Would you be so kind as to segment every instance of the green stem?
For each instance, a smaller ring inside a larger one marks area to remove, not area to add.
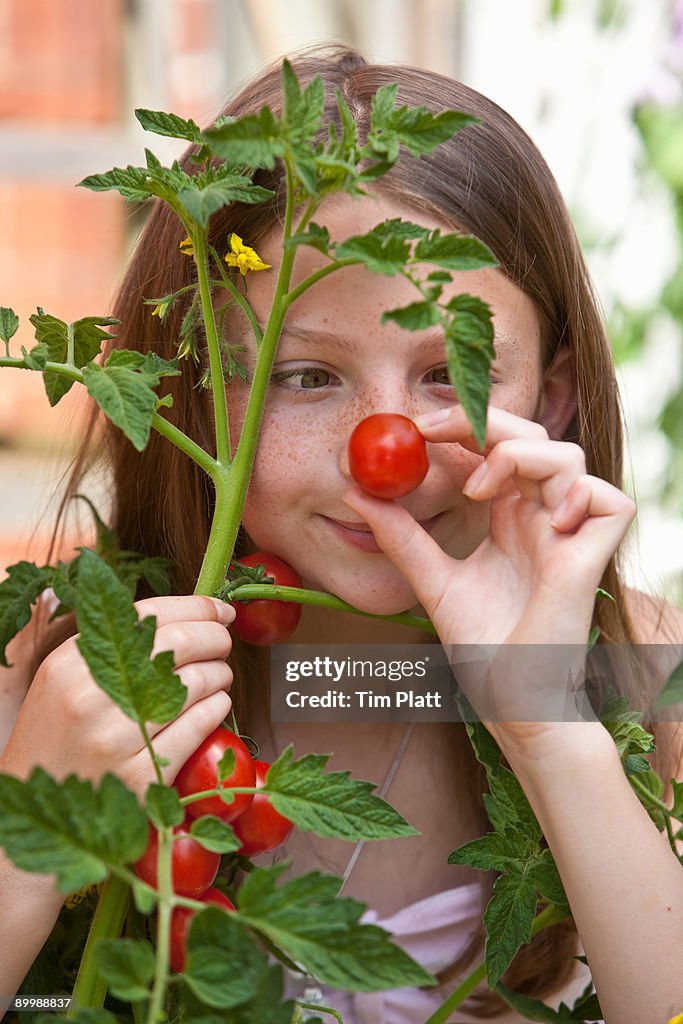
[[[159,898],[157,908],[157,926],[154,982],[147,1017],[147,1024],[156,1024],[163,1019],[163,1005],[167,987],[170,932],[170,922],[172,910],[171,856],[172,852],[172,829],[163,827],[158,833],[158,853],[157,870]]]
[[[215,479],[220,469],[219,463],[204,449],[178,428],[159,414],[155,413],[152,420],[152,428],[166,438],[204,470],[211,479]]]
[[[292,587],[262,584],[243,584],[227,595],[225,599],[244,601],[259,599],[268,599],[317,606],[355,614],[387,622],[413,627],[435,636],[437,635],[436,629],[431,620],[405,612],[386,616],[363,611],[328,593]]]
[[[229,291],[231,295],[243,311],[251,327],[258,347],[261,342],[263,333],[252,308],[245,295],[242,294],[223,267],[221,261],[220,255],[212,247],[211,252],[217,265],[221,278],[221,284]]]
[[[196,231],[193,240],[193,246],[198,276],[199,292],[208,350],[214,413],[214,423],[216,438],[216,460],[222,467],[229,467],[231,460],[230,437],[222,356],[218,339],[209,274],[208,257],[208,242],[206,230]]]
[[[287,294],[286,299],[288,306],[294,303],[307,289],[311,287],[319,281],[335,271],[347,266],[358,265],[362,261],[352,258],[341,260],[335,260],[326,266],[311,274]]]
[[[343,1018],[340,1012],[330,1007],[324,1005],[305,1002],[300,1000],[296,1000],[297,1006],[302,1009],[307,1009],[315,1011],[319,1013],[327,1014],[332,1016],[341,1024],[343,1024]]]
[[[629,780],[634,789],[643,796],[644,800],[654,807],[661,811],[664,815],[665,828],[669,844],[674,854],[678,857],[679,855],[671,823],[672,814],[671,809],[660,799],[653,794],[644,783],[640,781],[637,774],[629,774]]]
[[[140,722],[139,724],[141,729],[145,744],[150,755],[151,760],[155,770],[157,781],[160,785],[164,785],[164,781],[160,766],[158,762],[158,758],[154,749],[145,722]]]
[[[66,363],[70,366],[75,366],[75,347],[74,328],[72,323],[67,326],[67,352]]]
[[[434,1013],[429,1017],[425,1024],[446,1024],[453,1011],[460,1007],[465,1000],[471,993],[486,977],[486,964],[484,960],[475,967]],[[554,905],[548,905],[534,919],[531,930],[532,936],[544,928],[554,924],[565,918],[567,914]]]
[[[81,961],[74,989],[72,1002],[67,1017],[73,1017],[79,1009],[86,1008],[98,1009],[103,1006],[107,988],[106,983],[96,968],[94,961],[94,951],[99,941],[106,938],[115,938],[119,936],[128,907],[130,891],[126,882],[111,873],[104,884],[93,918]]]

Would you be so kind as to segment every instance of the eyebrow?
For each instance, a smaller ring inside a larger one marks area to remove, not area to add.
[[[310,341],[316,341],[345,352],[357,354],[362,350],[363,343],[357,343],[345,334],[310,328],[303,326],[285,324],[282,331],[281,341],[288,337],[295,337],[305,342]],[[497,350],[496,357],[501,358],[514,346],[515,338],[504,330],[496,330],[494,336]],[[421,347],[436,346],[443,346],[444,339],[442,330],[431,331],[420,343]]]

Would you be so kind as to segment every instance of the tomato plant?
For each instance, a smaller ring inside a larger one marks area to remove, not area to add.
[[[293,828],[293,823],[277,811],[272,805],[268,795],[256,793],[248,809],[233,823],[233,830],[242,843],[238,853],[244,856],[252,856],[273,850],[286,841]],[[260,788],[265,784],[265,780],[270,764],[260,760],[255,760],[256,778],[256,786]]]
[[[209,851],[188,835],[173,840],[171,862],[171,869],[173,890],[178,894],[196,899],[208,890],[215,878],[220,864],[220,854]],[[156,889],[158,885],[157,867],[158,859],[158,833],[154,827],[150,826],[149,840],[144,853],[134,865],[135,872],[141,879]],[[186,817],[185,822],[173,829],[174,834],[178,835],[189,831],[191,820]]]
[[[197,912],[188,907],[175,907],[171,917],[170,934],[169,960],[172,971],[179,973],[183,971],[185,967],[187,939],[190,923]],[[211,887],[199,897],[200,902],[216,905],[222,907],[227,911],[232,911],[236,909],[233,903],[218,889]]]
[[[426,475],[429,467],[425,441],[413,421],[402,415],[391,413],[378,413],[363,419],[353,430],[348,445],[349,471],[355,482],[367,493],[383,499],[395,499],[410,493],[420,484]]]
[[[297,626],[301,616],[302,606],[298,603],[264,599],[258,599],[247,602],[235,602],[236,617],[229,630],[241,639],[255,645],[268,645],[282,642],[290,636]],[[272,577],[275,585],[301,587],[301,579],[297,572],[285,562],[270,553],[256,552],[240,558],[242,564],[251,567],[261,564],[265,566],[266,575]]]
[[[199,746],[181,768],[173,784],[181,797],[216,788],[218,784],[218,764],[228,749],[232,750],[235,760],[234,769],[221,785],[225,787],[253,787],[256,782],[256,774],[251,753],[240,737],[227,728],[219,725]],[[187,811],[193,817],[213,815],[227,822],[231,822],[245,811],[252,802],[253,794],[235,794],[233,801],[227,804],[217,794],[188,804]]]

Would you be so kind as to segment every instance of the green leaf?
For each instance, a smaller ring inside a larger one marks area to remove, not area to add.
[[[234,176],[211,182],[202,187],[194,183],[183,188],[177,194],[178,200],[186,212],[202,226],[206,227],[212,214],[230,203],[237,202],[249,204],[263,203],[274,195],[272,190],[253,185],[249,179],[241,175]]]
[[[135,1002],[147,999],[150,995],[149,989],[155,973],[155,956],[148,942],[125,939],[107,940],[101,938],[95,949],[95,962],[98,970],[107,983],[113,995],[120,999]]]
[[[26,366],[30,369],[40,371],[44,371],[49,358],[49,352],[46,343],[39,343],[30,350],[27,350],[23,345],[21,350]]]
[[[532,882],[522,874],[507,874],[499,877],[494,884],[493,894],[486,908],[483,918],[487,933],[485,954],[487,975],[489,987],[495,986],[510,964],[520,947],[530,941],[532,924],[536,910],[536,889]]]
[[[358,923],[365,905],[347,898],[337,898],[340,879],[315,872],[295,878],[276,888],[276,881],[285,866],[280,865],[267,869],[257,869],[250,873],[239,891],[239,913],[248,924],[263,934],[323,983],[339,988],[357,991],[373,991],[400,986],[429,984],[434,979],[400,948],[391,942],[389,934],[377,926]]]
[[[193,820],[190,831],[192,836],[204,847],[210,851],[223,854],[233,852],[239,849],[242,844],[229,824],[213,816],[206,816]]]
[[[498,262],[489,248],[475,237],[461,234],[449,234],[442,236],[438,227],[426,238],[420,240],[414,250],[413,257],[415,261],[435,264],[448,270],[465,271],[498,266]]]
[[[423,107],[409,108],[404,106],[393,112],[389,120],[390,127],[396,134],[400,143],[406,147],[411,155],[418,156],[432,153],[435,148],[452,137],[465,127],[479,123],[479,119],[456,110],[447,110],[435,115]]]
[[[398,83],[392,83],[381,87],[373,95],[371,102],[371,131],[379,131],[385,129],[388,125],[390,118],[395,106],[398,90]]]
[[[420,834],[386,802],[373,794],[374,784],[364,781],[351,779],[348,771],[323,772],[330,755],[307,754],[296,761],[292,760],[293,752],[290,744],[270,767],[264,792],[268,793],[273,807],[300,828],[324,837],[336,837],[354,841],[410,836]]]
[[[96,682],[129,717],[141,724],[148,722],[165,723],[177,717],[183,707],[187,691],[173,670],[173,652],[163,651],[150,660],[154,641],[156,620],[152,616],[140,621],[130,595],[111,568],[92,551],[81,549],[77,619],[79,631],[78,646]]]
[[[256,995],[267,967],[267,959],[237,916],[209,906],[192,918],[188,938],[188,952],[184,980],[199,999],[208,1006],[224,1009],[240,1005]]]
[[[62,783],[58,783],[41,768],[35,768],[27,781],[0,774],[0,844],[14,863],[23,870],[41,873],[55,872],[59,891],[71,892],[104,879],[110,867],[118,867],[137,860],[144,851],[148,836],[147,817],[134,796],[116,776],[106,774],[98,790],[89,782],[70,776]]]
[[[421,301],[412,303],[407,306],[385,311],[380,318],[382,323],[393,321],[403,328],[411,330],[421,330],[437,324],[440,320],[440,311],[434,302]]]
[[[645,757],[640,754],[629,754],[624,757],[623,764],[624,770],[629,774],[635,774],[647,772],[651,770],[651,766]]]
[[[283,120],[289,141],[295,144],[310,141],[321,128],[325,99],[324,85],[320,76],[315,77],[302,92],[297,78],[289,61],[285,58],[282,69],[282,86],[284,101],[284,111]]]
[[[117,191],[129,202],[141,202],[157,194],[156,188],[149,176],[147,169],[130,166],[123,168],[114,168],[107,172],[88,176],[78,183],[78,187],[83,187],[94,192]]]
[[[571,912],[562,881],[551,851],[546,849],[541,852],[539,856],[529,864],[527,871],[527,878],[533,883],[543,899],[559,907],[568,914]]]
[[[158,783],[151,783],[148,788],[145,795],[145,804],[149,818],[158,829],[165,827],[172,827],[182,823],[185,816],[184,808],[175,789]]]
[[[138,451],[143,451],[148,442],[152,421],[157,407],[158,397],[154,389],[158,384],[159,378],[128,366],[108,365],[104,367],[92,362],[83,369],[83,379],[88,392],[112,422],[118,426]]]
[[[202,141],[206,143],[215,155],[234,164],[245,164],[252,169],[262,167],[273,169],[276,159],[284,155],[287,148],[286,139],[282,124],[273,114],[267,105],[255,115],[250,115],[237,119],[227,119],[202,134]]]
[[[460,847],[449,855],[448,864],[467,865],[479,870],[486,871],[490,870],[505,871],[528,851],[528,844],[523,834],[514,829],[509,829],[505,832],[490,832],[479,838],[469,842]]]
[[[163,136],[183,139],[189,142],[198,142],[201,135],[200,127],[191,119],[187,120],[175,114],[139,108],[135,112],[135,116],[144,130]]]
[[[310,222],[307,231],[294,235],[287,240],[286,247],[290,248],[301,245],[307,245],[317,249],[321,252],[327,255],[329,250],[330,240],[329,232],[326,227],[322,227],[314,222]]]
[[[31,617],[31,607],[41,592],[51,585],[53,572],[50,566],[39,567],[27,561],[22,561],[8,568],[6,578],[0,582],[0,666],[9,667],[6,657],[6,648],[11,639],[28,623]]]
[[[642,715],[639,711],[628,711],[628,696],[618,697],[614,688],[610,686],[605,694],[597,716],[613,738],[619,754],[651,753],[654,749],[654,737],[644,729],[640,723]]]
[[[410,247],[407,240],[397,234],[388,233],[382,225],[378,225],[365,235],[351,237],[335,247],[335,255],[337,259],[353,259],[363,263],[371,272],[392,276],[402,271],[410,255]]]
[[[219,782],[227,781],[235,769],[236,760],[234,751],[231,747],[227,747],[217,765],[217,778]],[[226,796],[231,796],[227,802],[232,802],[233,796],[227,793]]]
[[[42,308],[38,307],[38,311],[29,318],[34,327],[36,340],[47,348],[47,357],[51,362],[65,363],[69,361],[70,335],[73,364],[76,368],[82,367],[96,357],[101,351],[101,342],[111,336],[103,328],[120,322],[109,317],[84,317],[67,326],[65,321],[46,313]],[[45,388],[51,405],[55,405],[70,389],[75,381],[53,371],[45,371],[44,376]]]
[[[12,308],[5,307],[0,307],[0,340],[4,341],[7,346],[10,340],[18,330],[20,322],[19,318]]]
[[[456,394],[464,409],[472,426],[475,438],[483,450],[486,431],[486,413],[489,393],[491,388],[490,367],[495,357],[493,338],[494,334],[491,308],[476,297],[464,294],[453,297],[446,307],[452,315],[445,325],[445,336],[447,360],[450,375]]]
[[[673,804],[671,812],[673,817],[683,822],[683,781],[678,781],[672,778],[671,783],[673,794]]]
[[[683,661],[673,671],[662,690],[656,699],[654,707],[658,710],[666,706],[683,701]]]
[[[569,1022],[574,1019],[568,1007],[562,1002],[557,1011],[540,1001],[510,990],[499,981],[494,990],[502,997],[509,1006],[526,1019],[544,1024],[554,1024],[554,1022]]]
[[[497,772],[489,777],[489,783],[491,799],[495,804],[498,828],[511,826],[518,829],[529,840],[535,844],[541,839],[542,831],[521,785],[514,774],[508,768],[500,767]]]

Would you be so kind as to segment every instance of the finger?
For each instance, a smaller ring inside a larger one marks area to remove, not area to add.
[[[485,445],[483,450],[474,436],[471,424],[462,405],[454,405],[446,409],[416,417],[414,421],[424,438],[431,442],[456,442],[478,454],[487,453],[497,444],[505,439],[522,438],[533,440],[549,440],[549,435],[542,425],[509,412],[493,405],[489,405],[487,412]]]
[[[219,690],[211,695],[193,704],[178,717],[157,734],[154,741],[154,748],[158,755],[170,762],[161,769],[166,784],[171,784],[182,766],[205,738],[224,721],[232,707],[231,697],[223,690]]]
[[[152,615],[156,617],[158,627],[172,622],[185,621],[213,621],[220,622],[226,625],[232,622],[235,616],[235,611],[232,606],[218,599],[204,595],[173,595],[144,599],[134,603],[141,619]]]
[[[187,690],[187,695],[181,714],[187,711],[192,705],[204,700],[221,690],[227,693],[231,690],[233,679],[233,672],[225,661],[216,660],[197,662],[183,666],[176,673]],[[150,736],[155,736],[169,724],[148,723],[147,727]]]
[[[567,442],[514,439],[501,441],[475,470],[462,488],[465,495],[474,500],[486,500],[500,495],[506,484],[513,483],[523,498],[540,502],[553,510],[563,502],[574,482],[586,472],[585,456],[580,446]]]
[[[408,511],[397,503],[372,497],[354,487],[343,495],[343,500],[369,524],[380,548],[407,579],[418,599],[432,618],[445,597],[452,561],[427,532],[419,525]]]
[[[172,622],[157,628],[152,653],[154,654],[168,650],[173,652],[175,666],[179,667],[193,662],[225,659],[230,652],[232,645],[230,634],[221,622],[196,620],[190,621]]]
[[[558,533],[569,533],[575,531],[589,520],[597,520],[592,526],[594,533],[612,534],[621,541],[636,514],[636,504],[632,499],[617,488],[600,478],[587,475],[578,478],[570,489],[565,500],[554,512],[551,523]]]

